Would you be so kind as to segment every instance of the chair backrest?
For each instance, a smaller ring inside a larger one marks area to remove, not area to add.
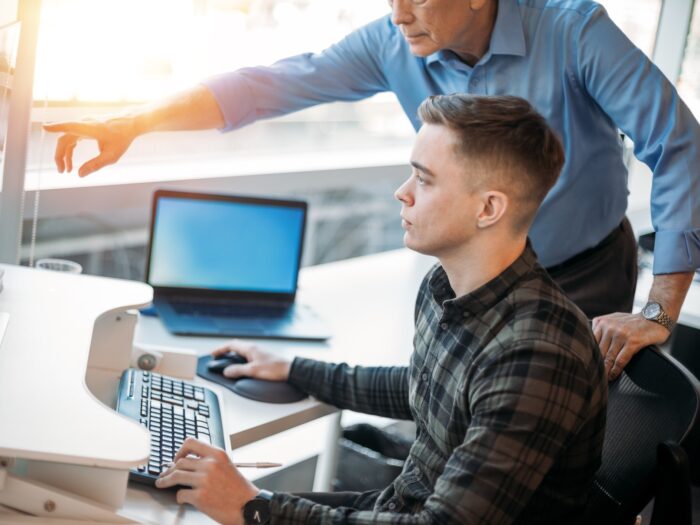
[[[607,420],[601,467],[597,473],[594,488],[588,508],[586,523],[634,523],[634,518],[648,503],[654,495],[658,445],[666,441],[671,441],[683,445],[686,441],[694,440],[698,430],[698,414],[700,407],[700,385],[694,376],[675,360],[655,347],[649,347],[641,350],[629,363],[618,380],[609,385]]]

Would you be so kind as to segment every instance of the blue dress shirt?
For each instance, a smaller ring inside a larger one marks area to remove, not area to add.
[[[393,91],[416,129],[420,127],[416,108],[428,95],[461,92],[483,95],[517,95],[530,101],[562,138],[567,160],[559,180],[545,199],[529,234],[543,266],[556,265],[600,242],[623,220],[627,205],[627,175],[618,128],[635,142],[635,155],[653,170],[651,210],[656,236],[654,274],[693,271],[700,266],[700,126],[678,94],[656,66],[615,25],[601,6],[591,0],[499,0],[498,11],[489,50],[473,68],[462,62],[454,53],[444,50],[424,58],[413,56],[398,28],[385,16],[354,32],[321,53],[293,56],[268,67],[247,68],[208,79],[203,83],[213,91],[226,120],[225,130],[238,128],[259,119],[278,116],[324,102],[359,100],[383,91]]]

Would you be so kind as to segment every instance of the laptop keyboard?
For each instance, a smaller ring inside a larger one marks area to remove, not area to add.
[[[169,301],[174,310],[181,315],[196,315],[212,317],[245,318],[284,318],[288,316],[292,310],[289,306],[256,305],[256,304],[232,302],[211,302],[208,300],[199,301],[190,299],[183,300],[170,298]]]

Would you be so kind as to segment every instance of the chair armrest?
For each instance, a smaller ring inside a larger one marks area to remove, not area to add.
[[[660,525],[673,523],[675,525],[692,525],[692,513],[690,471],[688,456],[681,446],[671,441],[666,441],[657,447],[657,463],[656,492],[650,525]]]

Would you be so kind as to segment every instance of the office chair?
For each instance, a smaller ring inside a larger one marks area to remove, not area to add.
[[[700,384],[695,377],[673,358],[661,352],[655,347],[648,347],[641,350],[629,363],[618,380],[610,384],[606,428],[601,466],[596,476],[584,523],[599,525],[627,525],[635,523],[636,517],[651,500],[656,498],[650,525],[692,525],[689,459],[683,447],[697,441],[700,401]]]

